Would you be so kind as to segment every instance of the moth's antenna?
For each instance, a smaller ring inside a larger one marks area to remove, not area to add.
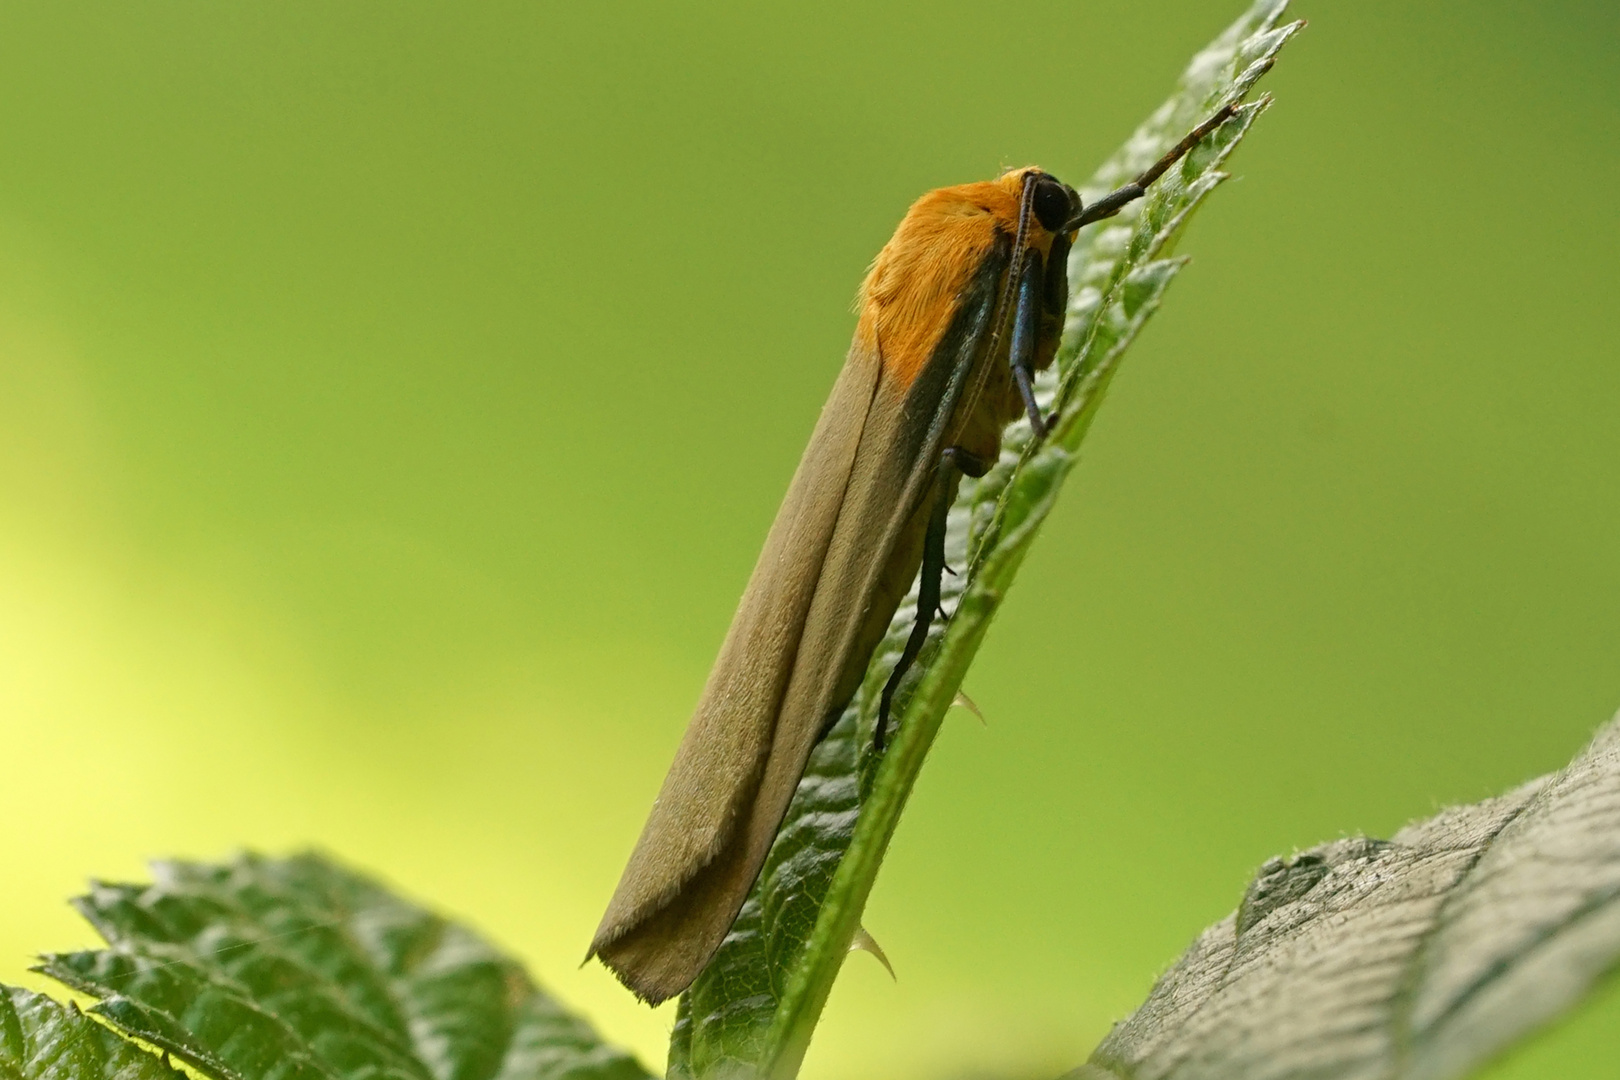
[[[1144,196],[1148,187],[1173,165],[1190,152],[1199,141],[1234,115],[1238,108],[1238,102],[1229,102],[1193,130],[1152,165],[1133,180],[1089,205],[1084,207],[1062,227],[1065,232],[1114,216],[1126,205]]]
[[[996,354],[1006,319],[1007,311],[1022,268],[1022,263],[1026,253],[1030,218],[1032,213],[1032,192],[1036,183],[1037,171],[1032,169],[1023,178],[1017,229],[1005,283],[994,312],[987,356],[992,357]]]

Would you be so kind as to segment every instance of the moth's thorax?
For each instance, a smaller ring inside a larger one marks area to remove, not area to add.
[[[946,331],[965,290],[1000,235],[1010,240],[1017,234],[1025,169],[1010,171],[995,179],[937,189],[924,194],[911,207],[894,234],[875,259],[859,293],[859,334],[875,341],[883,360],[885,375],[909,386]],[[1045,260],[1055,236],[1030,216],[1025,243]]]

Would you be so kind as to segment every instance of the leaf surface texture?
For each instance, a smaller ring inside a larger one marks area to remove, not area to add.
[[[99,1000],[93,1011],[113,1025],[222,1080],[641,1080],[647,1072],[536,988],[520,966],[468,930],[400,899],[376,884],[312,854],[281,860],[245,855],[225,865],[168,862],[155,864],[153,884],[98,884],[75,904],[109,944],[105,949],[46,956],[40,970]]]
[[[1360,837],[1338,840],[1263,866],[1236,911],[1203,933],[1130,1018],[1118,1025],[1071,1080],[1445,1080],[1463,1075],[1568,1008],[1620,960],[1620,724],[1613,720],[1568,767],[1492,800],[1448,810],[1402,830],[1387,842]]]

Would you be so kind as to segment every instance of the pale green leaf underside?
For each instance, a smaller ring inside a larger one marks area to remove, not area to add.
[[[1455,808],[1404,829],[1388,842],[1357,838],[1337,841],[1262,868],[1237,911],[1205,932],[1155,987],[1146,1003],[1112,1032],[1071,1080],[1444,1080],[1462,1076],[1519,1038],[1564,1011],[1620,960],[1620,724],[1617,718],[1566,769],[1476,805]]]
[[[76,903],[110,948],[46,956],[40,970],[100,1000],[94,1011],[112,1024],[221,1080],[639,1080],[648,1073],[535,988],[520,966],[472,933],[314,855],[277,860],[245,855],[226,865],[156,863],[152,885],[98,884]]]
[[[185,1080],[185,1076],[157,1057],[79,1012],[77,1008],[23,989],[0,985],[0,1080]]]
[[[1049,407],[1061,405],[1061,418],[1046,443],[1033,446],[1027,422],[1008,429],[1001,459],[983,480],[965,482],[951,519],[946,561],[964,573],[943,583],[949,624],[936,623],[929,644],[898,699],[899,733],[881,759],[870,752],[877,697],[913,621],[915,596],[901,606],[854,702],[816,751],[755,889],[716,958],[681,1000],[670,1056],[670,1076],[701,1078],[759,1074],[777,1077],[793,1076],[853,934],[882,857],[924,757],[1003,596],[1069,470],[1121,356],[1156,309],[1183,262],[1171,252],[1192,213],[1226,176],[1218,168],[1268,103],[1264,99],[1250,103],[1120,217],[1089,228],[1077,239],[1069,267],[1073,297],[1058,360],[1039,382],[1038,394]],[[1223,103],[1246,95],[1299,24],[1278,25],[1287,0],[1262,0],[1190,64],[1177,91],[1081,191],[1089,200],[1129,179]]]

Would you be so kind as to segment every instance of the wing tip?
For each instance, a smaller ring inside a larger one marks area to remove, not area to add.
[[[697,973],[671,975],[669,971],[659,971],[656,962],[649,969],[648,956],[639,956],[633,946],[621,955],[615,946],[626,944],[627,931],[610,940],[593,942],[585,961],[596,958],[613,974],[615,978],[639,1000],[648,1006],[655,1007],[685,991],[695,980]]]

